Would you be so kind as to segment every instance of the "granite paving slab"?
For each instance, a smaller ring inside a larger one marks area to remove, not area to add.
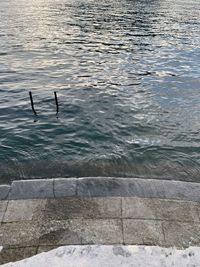
[[[54,179],[54,194],[55,198],[70,197],[76,196],[77,186],[77,178],[56,178],[58,179]]]
[[[122,244],[123,242],[122,221],[119,219],[85,219],[83,220],[82,231],[82,243],[80,244]]]
[[[3,223],[0,227],[0,246],[7,247],[13,247],[11,246],[20,247],[35,246],[40,245],[38,241],[40,236],[40,227],[34,222],[14,222],[10,223]]]
[[[37,247],[28,247],[8,248],[4,247],[0,254],[0,264],[3,264],[7,262],[12,262],[16,261],[33,256],[34,255],[37,253]]]
[[[23,255],[21,248],[30,248],[27,253],[36,253],[40,250],[64,245],[111,244],[152,245],[186,247],[191,245],[200,246],[200,189],[199,184],[173,181],[164,181],[124,178],[89,178],[53,179],[13,181],[8,198],[8,200],[0,200],[0,246],[3,246],[3,251],[0,255],[0,262],[8,260],[9,254],[12,259],[16,248],[16,257],[21,258]]]
[[[167,221],[163,222],[163,229],[165,236],[165,246],[175,246],[179,248],[186,248],[190,246],[200,246],[200,225],[199,223],[195,223],[175,222],[165,222]]]
[[[122,225],[121,220],[117,219],[73,219],[72,220],[62,221],[52,221],[48,222],[41,226],[40,231],[39,245],[47,246],[52,245],[82,244],[91,244],[96,243],[103,244],[101,243],[107,244],[111,244],[122,243]]]
[[[45,205],[47,201],[47,199],[27,199],[23,200],[21,199],[19,200],[10,200],[8,203],[7,207],[3,221],[4,223],[7,222],[29,221],[33,220],[37,221],[38,220],[38,216],[41,212],[45,210]]]
[[[166,180],[144,179],[137,178],[95,177],[88,177],[84,178],[58,178],[54,179],[30,180],[15,181],[11,184],[11,188],[6,185],[0,185],[0,199],[24,199],[47,198],[55,198],[72,197],[76,196],[81,197],[103,197],[112,196],[129,197],[152,198],[173,199],[200,202],[200,183]]]
[[[6,209],[7,207],[8,201],[0,201],[0,223],[1,223],[5,214]]]
[[[82,237],[81,239],[82,220],[80,219],[73,219],[69,220],[58,220],[60,221],[51,220],[47,221],[42,224],[40,224],[40,229],[39,246],[49,246],[49,245],[53,246],[68,245],[72,244],[76,245],[77,244],[81,244]]]
[[[79,178],[77,186],[77,195],[80,196],[94,197],[95,196],[113,196],[130,197],[132,196],[144,198],[153,198],[174,199],[178,199],[183,200],[200,202],[200,183],[185,182],[169,180],[142,179],[136,178],[104,178],[106,177],[95,178],[89,177],[91,178]]]
[[[162,227],[162,222],[158,221],[150,220],[141,220],[127,219],[123,219],[123,226],[124,240],[124,244],[137,245],[154,245],[165,246],[165,242],[164,235]]]
[[[10,189],[10,185],[0,185],[0,200],[4,200],[8,198],[8,196]]]
[[[81,198],[75,197],[77,198],[71,198],[49,199],[46,201],[45,208],[42,212],[42,216],[43,220],[66,220],[72,218],[119,218],[121,215],[121,200],[119,197],[95,198]]]
[[[142,219],[159,220],[189,222],[199,222],[200,220],[199,211],[199,207],[198,203],[194,202],[177,200],[155,199],[143,198],[127,197],[122,199],[122,218]]]
[[[44,179],[36,180],[32,179],[34,180],[23,180],[15,181],[12,183],[10,192],[8,196],[8,198],[12,200],[17,199],[26,199],[45,198],[54,198],[53,185],[53,179]]]

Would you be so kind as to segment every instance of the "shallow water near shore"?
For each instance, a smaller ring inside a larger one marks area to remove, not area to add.
[[[1,0],[0,5],[0,21],[1,25],[0,36],[0,183],[9,182],[14,179],[81,176],[104,176],[135,177],[199,181],[200,176],[200,13],[197,1],[176,1],[118,0],[120,1],[72,0],[27,0]],[[32,113],[28,91],[32,91],[37,117]],[[57,91],[60,112],[57,119],[54,91]]]

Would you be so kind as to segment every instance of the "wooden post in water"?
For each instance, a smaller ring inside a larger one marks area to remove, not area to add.
[[[58,119],[59,107],[58,100],[56,91],[54,91],[55,100],[56,104],[56,115]]]
[[[29,93],[31,104],[32,110],[35,116],[36,115],[37,117],[37,114],[35,110],[34,105],[32,94],[31,90]]]

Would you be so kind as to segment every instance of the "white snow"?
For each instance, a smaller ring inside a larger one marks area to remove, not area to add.
[[[51,267],[123,267],[186,267],[200,267],[200,247],[191,247],[184,250],[180,250],[173,248],[165,248],[149,246],[127,246],[117,245],[113,246],[95,245],[87,245],[85,246],[68,246],[62,247],[46,252],[18,262],[1,265],[3,267]]]

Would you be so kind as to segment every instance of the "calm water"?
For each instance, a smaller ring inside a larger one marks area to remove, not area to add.
[[[200,181],[200,15],[199,0],[112,0],[108,1],[88,0],[0,0],[0,184],[14,179],[29,178],[83,176],[107,176],[161,178]],[[32,91],[36,110],[38,114],[36,119],[32,113],[28,92]],[[60,112],[57,120],[54,96],[54,91],[57,91],[60,108]]]

